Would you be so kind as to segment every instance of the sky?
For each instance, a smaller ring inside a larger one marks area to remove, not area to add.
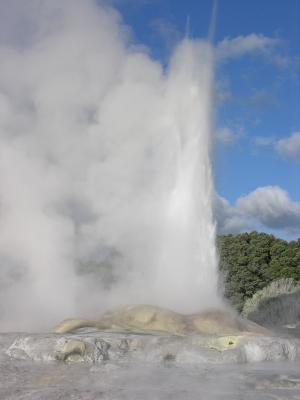
[[[222,203],[218,202],[219,230],[224,233],[255,229],[273,233],[278,236],[288,239],[298,237],[300,230],[300,41],[300,0],[252,1],[218,0],[215,33],[213,41],[217,51],[215,70],[215,126],[214,130],[215,142],[213,158],[215,186]],[[177,1],[167,0],[136,1],[132,0],[116,0],[113,4],[120,12],[125,23],[131,27],[133,37],[137,43],[146,46],[151,56],[167,65],[169,56],[176,45],[187,33],[192,38],[207,38],[213,6],[213,0],[196,1],[192,0]]]

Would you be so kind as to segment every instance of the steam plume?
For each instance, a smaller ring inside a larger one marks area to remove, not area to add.
[[[54,0],[50,2],[25,1],[5,1],[0,19],[1,32],[0,51],[0,314],[1,330],[47,328],[59,319],[80,314],[87,316],[121,304],[147,302],[171,307],[180,311],[191,312],[218,303],[215,247],[211,208],[212,184],[209,157],[211,114],[212,52],[209,44],[185,39],[177,48],[166,71],[141,48],[134,45],[130,38],[130,32],[116,11],[91,0]]]

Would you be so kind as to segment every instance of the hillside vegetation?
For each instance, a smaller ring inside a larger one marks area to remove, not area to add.
[[[300,284],[295,282],[292,278],[282,278],[272,282],[263,289],[258,291],[250,298],[245,301],[242,313],[243,317],[250,319],[262,325],[272,327],[297,324],[300,320]]]
[[[264,288],[274,281],[283,278],[292,278],[296,283],[300,281],[300,239],[288,242],[266,233],[251,232],[234,235],[231,234],[218,237],[218,245],[220,257],[220,268],[225,287],[225,296],[238,311],[241,311],[246,300],[250,298],[258,291]]]

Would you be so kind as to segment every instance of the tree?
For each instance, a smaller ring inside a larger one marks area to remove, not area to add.
[[[218,237],[218,246],[220,257],[220,270],[224,278],[225,290],[225,295],[230,301],[234,307],[241,311],[245,300],[253,296],[255,292],[262,289],[275,279],[286,278],[292,278],[296,281],[300,281],[300,240],[288,242],[266,233],[251,232],[234,235],[226,235]]]

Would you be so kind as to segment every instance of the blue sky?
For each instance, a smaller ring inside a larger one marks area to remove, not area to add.
[[[252,1],[218,0],[217,17],[214,44],[219,50],[220,56],[216,64],[215,97],[215,143],[213,160],[214,164],[215,184],[217,192],[229,202],[225,207],[233,207],[236,201],[242,196],[247,196],[258,188],[279,187],[277,191],[268,193],[265,208],[275,207],[269,214],[279,213],[278,204],[286,201],[286,211],[281,205],[281,212],[286,213],[288,219],[300,219],[300,76],[300,0]],[[150,1],[116,0],[113,4],[120,12],[124,20],[132,29],[135,41],[148,47],[151,55],[165,64],[172,49],[185,34],[188,26],[189,33],[192,38],[207,38],[212,10],[213,0],[196,1],[192,0],[154,0]],[[256,221],[252,227],[272,232],[283,237],[297,237],[299,230],[273,221],[266,222],[266,215],[248,204],[246,208],[251,209],[251,215]],[[263,201],[266,192],[261,191],[260,195]],[[231,208],[229,213],[236,212]]]

